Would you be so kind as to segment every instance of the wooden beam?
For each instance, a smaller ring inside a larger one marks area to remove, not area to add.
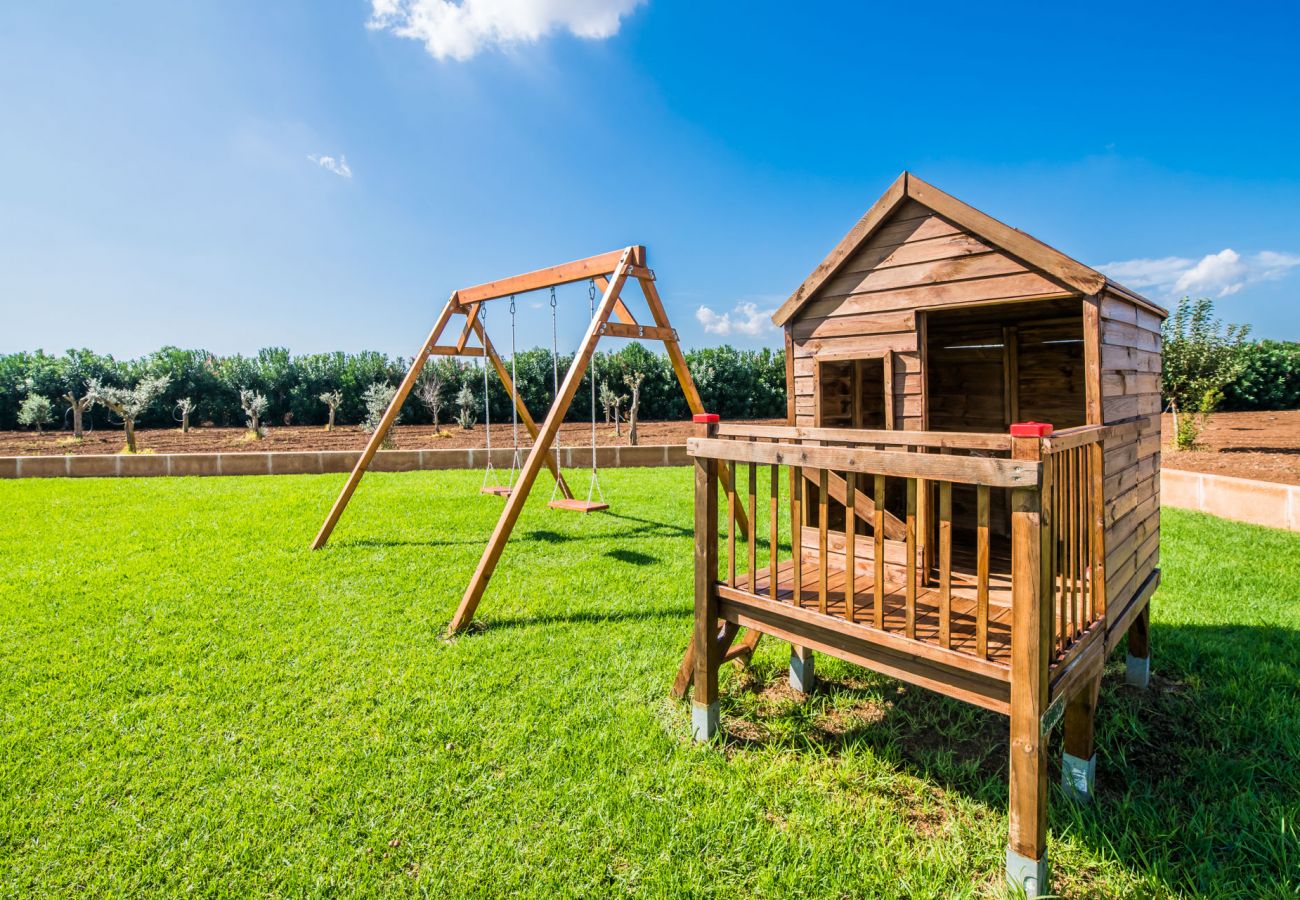
[[[874,527],[876,507],[872,497],[857,489],[851,505],[849,501],[845,479],[834,472],[830,472],[828,479],[828,492],[831,498],[842,505],[853,507],[857,516]],[[903,540],[905,536],[905,527],[902,521],[892,514],[885,511],[883,518],[885,537],[894,540]],[[805,477],[811,479],[811,472],[805,471]]]
[[[613,313],[614,318],[618,319],[622,324],[634,325],[638,324],[634,316],[621,297],[616,301]],[[594,280],[598,289],[603,293],[608,285],[608,279],[602,276],[597,276]]]
[[[967,655],[872,628],[862,623],[850,623],[840,617],[824,616],[816,611],[745,594],[739,590],[717,585],[719,615],[727,620],[806,649],[827,654],[896,678],[1005,714],[1009,711],[1007,673],[1005,668],[986,661],[977,662]]]
[[[599,328],[609,317],[615,300],[627,279],[627,271],[635,249],[630,247],[623,251],[615,266],[613,276],[587,328],[580,346],[519,474],[515,488],[507,499],[504,509],[449,626],[449,634],[459,633],[468,625],[485,591],[515,524],[523,510],[526,500],[579,386],[599,339]]]
[[[478,319],[480,308],[480,304],[474,303],[467,308],[465,312],[466,320],[465,324],[455,346],[458,353],[464,350],[469,337],[474,330],[474,324]]]
[[[375,430],[371,435],[365,449],[355,465],[311,545],[311,549],[316,550],[324,546],[378,449],[382,444],[427,360],[429,349],[436,345],[437,341],[454,311],[453,302],[449,300],[442,310],[433,328],[421,348],[414,356],[411,366]]]
[[[1000,459],[981,457],[967,457],[834,447],[823,447],[777,443],[760,443],[718,439],[689,438],[687,444],[687,454],[707,456],[719,459],[828,469],[971,484],[983,484],[993,487],[1020,487],[1037,488],[1042,464],[1035,460]]]
[[[900,431],[875,429],[824,428],[803,426],[759,425],[720,423],[717,434],[721,437],[761,438],[807,440],[913,447],[931,447],[949,449],[973,449],[1010,452],[1012,444],[1008,434],[989,434],[969,432]]]
[[[621,259],[630,252],[634,257],[644,260],[644,247],[631,247],[614,251],[458,290],[456,297],[462,306],[544,288],[572,283],[613,272]]]
[[[468,357],[480,357],[484,356],[483,349],[479,347],[468,347],[460,348],[450,345],[439,345],[430,347],[427,352],[429,356]]]
[[[636,339],[668,341],[666,340],[677,340],[677,334],[675,329],[624,323],[607,322],[602,332],[603,336]]]

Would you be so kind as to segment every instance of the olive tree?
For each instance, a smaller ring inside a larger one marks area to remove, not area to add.
[[[440,414],[443,404],[442,396],[446,386],[446,380],[443,372],[434,365],[428,365],[421,372],[415,388],[416,396],[419,401],[429,412],[431,416],[435,436],[440,433]]]
[[[189,417],[196,407],[196,405],[190,397],[182,397],[176,403],[176,408],[180,413],[181,417],[180,421],[182,434],[187,434],[190,427]]]
[[[624,376],[624,380],[631,390],[631,397],[628,411],[629,433],[629,445],[638,446],[638,415],[641,387],[645,377],[644,373],[634,372]]]
[[[145,376],[138,381],[134,387],[128,388],[103,385],[96,377],[88,382],[87,391],[94,399],[121,417],[124,426],[127,452],[132,453],[138,452],[135,430],[135,424],[138,417],[145,412],[166,389],[171,380],[165,376]]]
[[[261,418],[267,411],[269,403],[265,396],[250,389],[241,389],[239,393],[241,407],[246,417],[249,439],[258,440],[265,436],[265,429],[261,422]]]
[[[332,431],[335,426],[337,411],[344,398],[342,391],[334,390],[325,392],[319,395],[319,400],[328,407],[328,420],[325,429],[327,431]]]

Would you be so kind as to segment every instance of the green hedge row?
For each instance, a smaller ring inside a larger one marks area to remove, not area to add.
[[[374,352],[292,355],[284,348],[267,348],[252,356],[218,356],[202,351],[168,347],[138,359],[121,361],[86,350],[72,350],[58,357],[40,351],[0,354],[0,429],[18,429],[17,412],[29,389],[51,399],[59,417],[68,409],[61,396],[69,390],[83,392],[86,380],[95,376],[108,384],[129,385],[147,373],[170,377],[168,391],[138,423],[144,427],[170,426],[176,422],[175,402],[189,396],[198,405],[190,421],[232,426],[244,423],[238,400],[240,388],[252,388],[269,398],[268,424],[324,424],[328,412],[319,395],[338,388],[345,395],[338,421],[344,424],[358,423],[364,415],[361,394],[374,381],[399,382],[410,360]],[[725,346],[687,352],[688,365],[707,408],[728,419],[784,417],[786,407],[783,351],[743,351]],[[1275,410],[1300,408],[1300,343],[1266,340],[1243,344],[1244,373],[1225,389],[1223,408],[1233,410]],[[689,415],[667,358],[633,342],[614,353],[596,353],[596,380],[626,395],[625,374],[643,373],[640,416],[645,421],[684,419]],[[548,349],[521,351],[516,362],[519,389],[530,410],[539,417],[552,403],[552,359]],[[431,362],[444,376],[442,421],[449,422],[455,413],[455,396],[463,384],[469,384],[477,399],[476,417],[482,421],[482,372],[478,365],[440,357]],[[495,376],[489,378],[492,419],[503,422],[510,418],[510,399]],[[567,417],[570,422],[589,417],[589,373]],[[428,423],[429,412],[412,397],[403,410],[404,423]],[[108,426],[110,413],[97,406],[91,415],[95,426]],[[561,377],[573,357],[559,357]]]
[[[39,351],[0,355],[0,429],[16,429],[18,409],[29,390],[47,397],[70,428],[65,392],[83,393],[87,379],[98,377],[106,384],[131,385],[145,374],[170,377],[167,391],[137,423],[142,427],[172,426],[177,423],[176,400],[189,396],[197,405],[190,422],[232,426],[243,424],[238,391],[248,387],[265,395],[270,403],[267,424],[324,424],[329,412],[318,396],[336,388],[345,396],[337,418],[340,424],[358,423],[364,415],[362,392],[377,380],[397,385],[411,361],[374,352],[292,355],[283,348],[266,348],[251,356],[217,356],[205,351],[168,347],[138,359],[120,361],[85,350],[72,350],[59,357]],[[770,350],[744,351],[725,346],[687,352],[687,363],[707,409],[729,419],[785,416],[784,353]],[[621,394],[631,394],[623,376],[634,372],[644,374],[639,414],[642,421],[687,419],[689,413],[666,355],[654,353],[633,342],[614,353],[595,354],[596,387],[604,382]],[[540,419],[553,400],[551,351],[539,348],[519,353],[516,362],[518,388],[529,409]],[[437,357],[432,363],[444,377],[442,422],[449,422],[456,411],[455,398],[462,385],[468,383],[476,397],[476,418],[482,422],[483,374],[477,363]],[[511,400],[494,374],[489,379],[493,421],[509,421]],[[589,418],[590,369],[567,416],[570,422]],[[402,422],[427,423],[432,417],[413,395],[404,406]],[[110,424],[111,413],[97,405],[91,414],[96,428]],[[561,379],[572,360],[572,355],[558,359]]]

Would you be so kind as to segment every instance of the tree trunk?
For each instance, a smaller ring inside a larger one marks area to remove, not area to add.
[[[64,397],[70,402],[73,418],[73,423],[74,439],[80,439],[83,437],[83,409],[82,402],[77,399],[73,395],[69,394]]]
[[[183,411],[182,413],[181,430],[183,434],[187,434],[189,430],[189,411]]]
[[[125,434],[128,452],[133,454],[137,452],[137,448],[134,423],[133,418],[129,417],[124,417]]]
[[[632,446],[638,446],[638,432],[637,428],[639,409],[639,383],[633,390],[632,400],[629,409],[629,444]]]
[[[336,408],[330,405],[327,425],[325,430],[328,432],[334,429],[335,422]]]

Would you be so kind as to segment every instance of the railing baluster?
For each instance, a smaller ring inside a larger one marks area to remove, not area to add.
[[[1079,463],[1079,452],[1077,448],[1070,452],[1070,492],[1071,496],[1070,505],[1071,553],[1071,594],[1074,611],[1075,637],[1081,635],[1084,629],[1082,602],[1082,569],[1081,536],[1079,532],[1080,507],[1079,500],[1079,487],[1082,481]]]
[[[827,614],[828,596],[828,505],[829,472],[826,468],[819,470],[818,525],[819,556],[818,563],[818,611],[823,614]]]
[[[802,606],[802,529],[803,475],[802,468],[797,466],[790,467],[791,479],[792,560],[793,566],[792,602],[797,606]]]
[[[737,582],[736,549],[736,533],[737,529],[736,508],[736,462],[731,460],[728,464],[729,479],[726,486],[727,498],[728,542],[728,555],[727,584],[734,588]]]
[[[909,639],[915,638],[917,581],[917,497],[918,489],[917,478],[908,478],[906,490],[906,577],[907,581],[905,591],[906,608],[905,613],[905,634]]]
[[[769,567],[769,598],[775,602],[778,596],[779,540],[779,465],[771,465],[770,510]]]
[[[1093,470],[1089,491],[1092,502],[1092,513],[1088,523],[1092,534],[1092,584],[1093,618],[1105,617],[1107,601],[1105,580],[1104,489],[1105,468],[1104,463],[1104,443],[1094,443],[1088,448]]]
[[[885,547],[884,543],[885,513],[885,477],[877,473],[874,478],[874,501],[873,536],[874,564],[873,611],[873,626],[882,630],[884,626],[883,614],[885,581]]]
[[[945,649],[951,649],[951,634],[950,630],[951,612],[951,562],[952,540],[952,482],[943,481],[939,483],[939,511],[938,509],[940,602],[939,613],[939,643]]]
[[[748,538],[748,559],[749,589],[752,594],[757,592],[757,537],[753,523],[757,521],[757,463],[750,462],[749,467],[749,500],[748,511],[750,526]]]
[[[845,531],[845,585],[844,590],[846,619],[850,622],[856,622],[855,604],[856,594],[856,522],[855,501],[857,472],[845,472],[846,490]]]
[[[989,583],[989,574],[990,536],[989,532],[990,512],[990,491],[988,485],[977,485],[977,598],[976,623],[976,655],[986,659],[988,655]]]

